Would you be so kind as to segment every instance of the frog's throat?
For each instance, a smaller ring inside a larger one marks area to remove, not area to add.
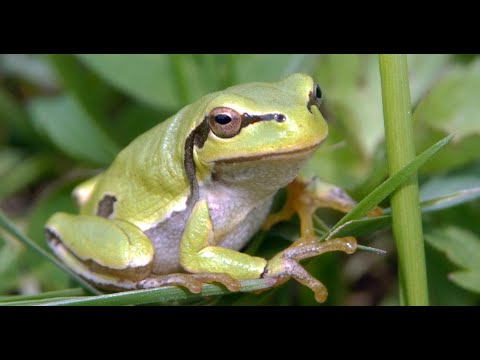
[[[194,147],[202,148],[206,141],[210,131],[206,116],[203,121],[190,133],[185,142],[184,149],[184,167],[191,191],[187,201],[187,211],[191,210],[191,205],[196,203],[199,199],[200,193],[199,187],[196,175],[196,170],[194,158]],[[303,148],[272,153],[258,154],[257,155],[214,160],[216,164],[226,164],[240,162],[244,162],[268,159],[306,159],[322,144],[325,139],[325,137],[318,142]],[[278,117],[282,114],[269,114],[269,116],[249,121],[244,125],[246,126],[253,122],[268,120],[283,121],[283,119]],[[253,117],[247,114],[249,117]]]

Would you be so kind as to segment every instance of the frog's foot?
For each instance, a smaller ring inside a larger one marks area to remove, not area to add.
[[[326,300],[328,293],[326,288],[323,284],[308,273],[299,263],[300,260],[316,256],[331,251],[342,251],[351,254],[355,252],[357,245],[356,239],[352,237],[345,237],[328,240],[323,242],[312,241],[288,248],[278,254],[268,262],[262,277],[267,278],[272,278],[275,282],[273,286],[279,285],[287,281],[288,279],[293,278],[302,284],[310,288],[314,293],[316,299],[320,304]]]
[[[228,290],[235,292],[240,290],[240,285],[239,281],[226,274],[214,273],[191,274],[175,273],[176,274],[160,275],[152,275],[138,283],[136,287],[140,289],[155,288],[165,286],[181,286],[186,288],[191,292],[197,294],[201,292],[204,283],[212,283],[217,282],[226,286]]]
[[[202,283],[220,283],[224,285],[229,291],[236,292],[240,291],[240,282],[236,279],[227,274],[223,273],[200,273],[198,274],[191,274],[192,278]]]
[[[318,208],[331,208],[346,213],[352,210],[357,204],[347,193],[340,188],[330,184],[321,181],[315,177],[308,180],[298,177],[287,186],[287,198],[283,207],[280,211],[269,216],[266,220],[262,227],[263,230],[268,230],[274,225],[279,222],[288,220],[293,214],[297,213],[300,219],[301,229],[301,241],[294,243],[294,247],[306,242],[311,242],[315,240],[314,227],[312,217],[315,212]],[[384,213],[380,207],[376,207],[367,214],[370,217],[380,216]]]

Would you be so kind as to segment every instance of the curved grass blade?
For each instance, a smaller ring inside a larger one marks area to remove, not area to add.
[[[446,208],[451,207],[480,198],[480,187],[474,188],[462,190],[446,195],[433,199],[427,200],[421,203],[422,208],[422,212],[429,212],[441,210]]]
[[[53,298],[50,298],[29,300],[25,300],[6,302],[0,302],[0,306],[37,306],[46,304],[50,303],[54,301],[71,300],[76,298],[70,297],[57,297]]]
[[[390,208],[388,208],[383,210],[385,215],[373,218],[352,220],[340,226],[329,235],[330,239],[334,234],[335,237],[356,236],[363,236],[384,228],[391,224]],[[449,194],[423,201],[420,204],[422,214],[430,212],[438,211],[461,204],[474,200],[480,197],[480,188],[462,190]]]
[[[441,149],[448,144],[454,135],[451,134],[438,142],[419,155],[398,172],[385,181],[368,195],[361,201],[333,227],[331,233],[323,238],[331,238],[341,226],[353,220],[356,220],[362,217],[371,209],[377,205],[388,196],[405,181],[413,175],[420,167],[437,153]]]
[[[16,295],[0,296],[0,306],[6,305],[6,303],[13,302],[17,303],[21,302],[41,300],[47,300],[52,301],[52,298],[58,298],[60,297],[65,298],[69,298],[75,296],[81,296],[86,293],[80,288],[73,288],[71,289],[62,290],[47,292],[45,292],[32,295]]]
[[[41,305],[54,306],[84,306],[88,305],[101,306],[112,305],[116,306],[125,305],[135,305],[155,303],[164,303],[179,300],[187,300],[200,299],[206,296],[222,295],[229,294],[235,294],[222,286],[211,284],[207,284],[203,286],[203,291],[199,294],[192,294],[187,290],[179,287],[169,286],[153,289],[129,291],[102,295],[64,300],[54,301],[47,303]],[[269,279],[260,279],[256,280],[247,280],[241,281],[241,292],[247,292],[266,289],[271,286]]]

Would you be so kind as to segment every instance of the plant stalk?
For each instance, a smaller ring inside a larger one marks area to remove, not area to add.
[[[424,247],[417,175],[415,174],[391,194],[392,219],[393,233],[398,256],[400,295],[402,305],[428,305],[428,291]],[[409,86],[407,58],[405,54],[380,54],[379,59],[382,93],[387,156],[389,172],[391,176],[400,170],[415,157],[414,137]]]

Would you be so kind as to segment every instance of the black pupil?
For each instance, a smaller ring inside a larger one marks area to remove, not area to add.
[[[225,114],[219,114],[215,116],[215,120],[218,124],[223,125],[229,124],[228,123],[232,120],[230,116]]]
[[[315,91],[316,97],[320,99],[322,97],[322,93],[320,88],[316,83],[315,85]]]

